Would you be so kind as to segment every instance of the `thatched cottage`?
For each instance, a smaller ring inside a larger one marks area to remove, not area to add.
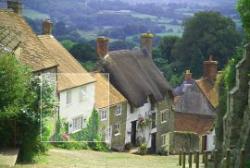
[[[113,86],[128,100],[125,137],[125,143],[130,143],[135,146],[143,143],[147,144],[147,147],[153,152],[157,152],[164,149],[167,145],[166,134],[174,129],[174,115],[171,108],[172,104],[172,93],[171,88],[161,72],[154,63],[152,59],[152,44],[153,34],[143,34],[141,37],[141,49],[110,51],[109,50],[109,40],[104,37],[97,38],[97,52],[100,58],[101,70],[102,72],[110,74],[110,80]]]

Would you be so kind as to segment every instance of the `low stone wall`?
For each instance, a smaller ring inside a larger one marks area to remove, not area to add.
[[[188,132],[171,132],[173,133],[169,133],[169,150],[170,154],[177,154],[184,151],[185,152],[191,152],[198,151],[199,149],[199,141],[200,143],[199,135],[194,133]]]

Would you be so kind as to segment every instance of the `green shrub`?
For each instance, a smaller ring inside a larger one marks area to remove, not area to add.
[[[161,147],[160,151],[157,153],[162,156],[166,156],[169,155],[168,149],[167,151],[165,147]]]
[[[127,151],[131,150],[132,146],[133,146],[132,143],[126,143],[125,146],[125,150]]]
[[[139,149],[138,154],[142,155],[146,155],[148,150],[147,148],[147,144],[141,144],[139,147]]]

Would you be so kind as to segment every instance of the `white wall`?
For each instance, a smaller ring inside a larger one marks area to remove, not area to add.
[[[87,122],[94,108],[95,96],[95,84],[93,83],[79,87],[70,89],[71,91],[71,103],[69,104],[66,103],[67,96],[67,91],[63,91],[59,93],[59,105],[60,103],[59,110],[59,114],[60,118],[65,119],[68,123],[69,121],[69,134],[70,133],[74,132],[76,130],[73,130],[73,126],[70,127],[73,123],[73,119],[79,117],[83,116],[84,120],[84,127],[86,127]],[[81,89],[81,88],[85,88],[86,92],[86,96],[83,99],[83,101],[80,101],[79,96]]]
[[[131,122],[137,120],[141,115],[144,119],[145,116],[149,116],[148,115],[151,110],[151,104],[149,103],[145,103],[144,105],[138,108],[134,109],[134,111],[135,112],[131,113],[131,107],[128,103],[127,110],[127,116],[125,138],[125,143],[130,143],[131,141]],[[145,139],[146,137],[146,142],[149,149],[151,146],[151,135],[150,137],[151,129],[151,124],[149,127],[145,129],[144,134]],[[143,135],[138,132],[136,134],[138,138],[138,136],[142,136]],[[137,129],[138,131],[138,128]]]
[[[206,149],[209,151],[211,151],[215,149],[215,129],[213,129],[213,131],[209,134],[207,136],[207,144]]]

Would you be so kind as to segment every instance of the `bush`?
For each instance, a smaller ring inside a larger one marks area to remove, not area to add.
[[[132,146],[132,144],[130,143],[126,143],[125,146],[125,150],[127,151],[131,150]]]
[[[168,150],[165,149],[167,148],[161,147],[160,151],[158,153],[159,155],[164,156],[168,156],[169,154]]]
[[[146,155],[148,150],[147,149],[147,144],[141,144],[139,147],[139,149],[138,154],[142,155]]]

